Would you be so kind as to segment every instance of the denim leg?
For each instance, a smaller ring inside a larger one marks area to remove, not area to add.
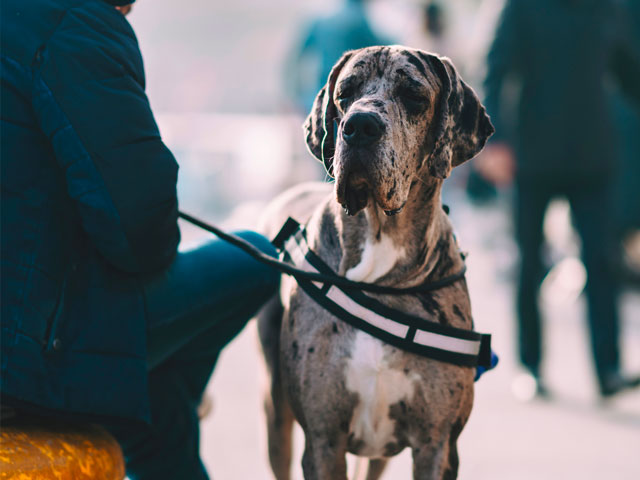
[[[148,336],[149,385],[152,417],[151,428],[119,429],[112,430],[124,450],[128,475],[134,480],[187,478],[198,480],[208,478],[199,456],[199,425],[196,409],[222,348],[236,336],[255,313],[276,291],[279,281],[279,273],[259,263],[232,245],[216,240],[188,252],[179,253],[175,261],[166,272],[146,283],[144,287],[149,321]],[[244,232],[239,235],[270,255],[275,255],[275,250],[265,238],[252,232]]]
[[[157,366],[201,334],[212,328],[222,328],[226,322],[238,322],[236,311],[255,313],[263,303],[275,293],[279,282],[279,272],[258,262],[236,247],[219,240],[215,240],[193,250],[181,252],[168,270],[144,285],[148,318],[148,359],[150,368]],[[253,232],[240,232],[240,236],[269,255],[276,256],[276,251],[267,239]],[[213,350],[219,349],[223,339],[209,346]]]

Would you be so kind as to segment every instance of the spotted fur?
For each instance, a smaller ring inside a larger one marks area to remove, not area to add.
[[[493,130],[483,107],[446,58],[403,47],[373,47],[346,53],[332,71],[305,124],[308,147],[336,178],[335,187],[306,186],[284,196],[269,213],[265,233],[273,237],[288,215],[307,224],[310,247],[338,274],[401,288],[448,276],[463,266],[448,218],[441,209],[441,181],[457,166],[477,154]],[[304,294],[292,280],[283,281],[281,299],[259,316],[260,337],[271,376],[271,390],[266,397],[271,465],[277,480],[289,479],[291,426],[295,418],[303,428],[306,442],[303,464],[305,479],[345,480],[346,476],[346,452],[371,458],[368,479],[378,479],[388,458],[409,447],[413,454],[415,479],[456,479],[458,466],[456,441],[472,409],[474,370],[421,357],[393,348],[337,319]],[[471,330],[471,310],[465,281],[435,291],[411,296],[371,295],[384,304],[434,322]],[[385,127],[381,139],[370,145],[354,147],[343,141],[343,126],[350,116],[363,111],[377,116]]]

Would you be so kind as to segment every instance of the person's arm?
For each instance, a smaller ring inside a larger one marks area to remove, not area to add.
[[[522,45],[519,31],[521,27],[519,20],[519,0],[507,0],[500,17],[494,38],[487,57],[487,73],[484,83],[485,98],[484,103],[486,109],[496,130],[490,142],[500,142],[505,140],[506,133],[500,118],[502,89],[506,78],[510,75],[518,72],[520,60],[522,56]]]
[[[514,153],[507,140],[508,132],[502,120],[502,111],[501,100],[504,82],[511,74],[518,73],[520,59],[522,55],[522,47],[520,33],[519,11],[521,7],[518,2],[523,0],[507,0],[498,23],[494,39],[487,57],[487,73],[484,83],[485,97],[484,104],[494,126],[495,133],[487,144],[484,150],[473,163],[473,167],[480,175],[493,184],[499,186],[505,186],[511,183],[516,169]]]
[[[82,226],[99,252],[116,268],[132,273],[151,272],[166,267],[175,256],[180,236],[177,224],[177,162],[162,141],[145,93],[142,61],[134,33],[122,15],[104,2],[93,2],[68,10],[37,58],[34,81],[34,109],[39,118],[41,127],[50,142],[63,174],[69,196],[75,203]]]

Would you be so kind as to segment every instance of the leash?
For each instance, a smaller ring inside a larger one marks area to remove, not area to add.
[[[179,211],[178,216],[188,222],[216,235],[223,240],[239,248],[258,261],[278,270],[299,280],[328,284],[351,290],[356,290],[382,294],[402,295],[431,292],[451,285],[464,278],[466,271],[466,264],[457,272],[439,280],[412,287],[404,288],[389,287],[370,283],[353,281],[333,273],[322,273],[306,271],[272,257],[264,253],[247,241],[233,234],[228,233],[189,214]],[[295,220],[289,219],[272,242],[281,251],[285,240],[300,226]]]
[[[362,292],[364,291],[387,294],[412,294],[433,291],[452,284],[464,277],[466,268],[440,280],[409,288],[386,287],[364,282],[354,282],[338,275],[314,252],[310,249],[306,239],[306,229],[290,217],[271,243],[281,252],[282,261],[265,254],[247,241],[183,212],[179,212],[179,217],[213,234],[239,248],[257,260],[295,278],[301,288],[318,304],[350,325],[400,349],[448,363],[477,368],[476,379],[484,372],[493,368],[497,363],[497,358],[491,349],[491,336],[470,330],[461,329],[420,318],[389,307]]]

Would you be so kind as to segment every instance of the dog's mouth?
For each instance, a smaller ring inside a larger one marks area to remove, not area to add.
[[[391,208],[379,199],[367,181],[360,177],[352,176],[350,178],[344,179],[338,179],[336,185],[337,199],[347,215],[354,216],[365,208],[369,203],[370,199],[378,205],[383,211],[386,216],[390,217],[401,213],[407,201],[402,203],[399,207]]]
[[[347,215],[354,216],[367,207],[372,202],[376,205],[389,217],[397,215],[402,212],[407,200],[399,195],[401,189],[397,187],[396,179],[392,182],[387,178],[369,171],[384,161],[378,160],[376,155],[369,153],[365,156],[359,151],[352,151],[346,150],[338,153],[334,159],[334,165],[336,169],[336,199]]]
[[[401,213],[404,207],[404,205],[396,209],[390,210],[384,210],[385,215],[388,216],[393,216],[398,214]]]
[[[369,201],[369,187],[367,183],[364,179],[356,177],[352,175],[348,178],[341,181],[337,181],[337,199],[347,215],[351,216],[355,215],[366,207]]]

